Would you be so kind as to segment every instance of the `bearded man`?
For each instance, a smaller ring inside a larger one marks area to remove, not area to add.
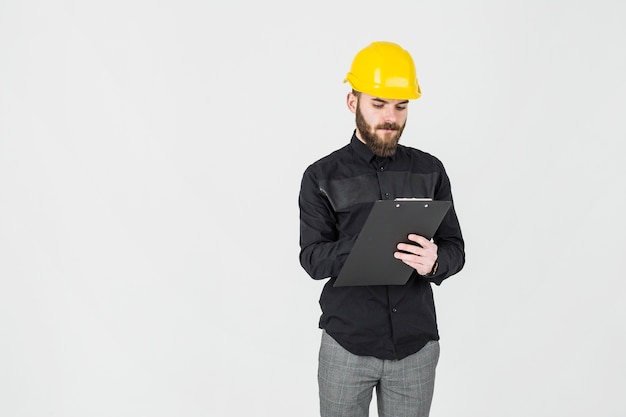
[[[318,325],[322,331],[318,362],[318,380],[321,417],[369,417],[369,405],[376,390],[379,417],[429,416],[434,389],[435,373],[440,351],[432,284],[439,285],[447,278],[459,272],[465,264],[464,242],[453,203],[432,239],[413,234],[407,235],[411,244],[399,242],[395,253],[389,254],[414,269],[410,279],[403,285],[333,286],[335,280],[347,258],[375,201],[400,198],[424,198],[453,201],[450,181],[441,161],[431,154],[399,143],[407,118],[409,101],[421,97],[412,56],[398,44],[390,42],[373,42],[356,55],[345,80],[353,87],[347,95],[347,107],[355,116],[356,127],[348,144],[309,165],[303,174],[299,198],[300,220],[300,263],[311,278],[318,280],[329,278],[323,288],[319,301],[322,312]]]

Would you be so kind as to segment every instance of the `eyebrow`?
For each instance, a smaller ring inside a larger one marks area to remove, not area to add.
[[[380,102],[378,103],[388,104],[389,102],[383,99],[379,98],[373,98],[373,101]],[[407,100],[403,101],[395,104],[398,105],[408,104],[409,100]]]

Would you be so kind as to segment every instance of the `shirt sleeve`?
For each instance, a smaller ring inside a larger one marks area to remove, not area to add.
[[[451,206],[434,236],[433,241],[438,245],[438,260],[439,266],[436,273],[423,278],[439,286],[443,280],[455,274],[461,270],[465,263],[465,256],[464,241],[454,205],[450,181],[443,165],[438,159],[435,159],[438,169],[441,174],[439,183],[436,189],[435,200],[447,200],[452,202]]]
[[[300,262],[305,271],[314,279],[322,279],[330,277],[336,277],[339,273],[356,240],[356,236],[350,237],[340,237],[336,225],[336,215],[326,195],[320,187],[310,166],[303,175],[299,197],[300,223]]]

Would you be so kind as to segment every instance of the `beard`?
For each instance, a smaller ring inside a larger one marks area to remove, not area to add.
[[[378,125],[373,128],[366,122],[360,110],[359,104],[357,102],[356,117],[356,126],[361,135],[362,139],[374,154],[380,157],[388,157],[395,154],[400,138],[405,126],[406,122],[401,126],[394,123],[386,123]],[[386,133],[382,137],[377,134],[377,129],[389,129],[394,131]]]

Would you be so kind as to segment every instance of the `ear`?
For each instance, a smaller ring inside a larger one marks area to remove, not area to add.
[[[348,108],[351,112],[355,114],[357,109],[358,97],[350,91],[347,95],[346,102]]]

